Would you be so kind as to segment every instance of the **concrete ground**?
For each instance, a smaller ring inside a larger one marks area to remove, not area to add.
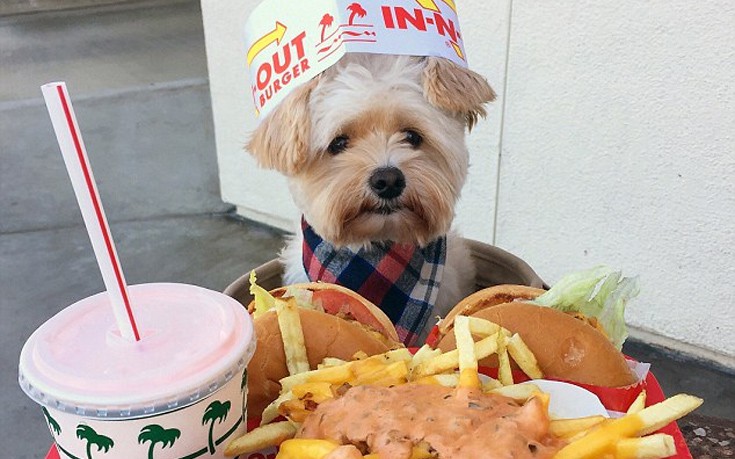
[[[38,88],[49,80],[67,81],[128,283],[167,281],[190,283],[219,290],[250,269],[274,257],[283,242],[279,231],[234,217],[220,198],[200,12],[197,1],[160,1],[134,5],[0,18],[0,248],[0,388],[0,403],[8,409],[0,421],[4,440],[2,458],[41,459],[51,440],[38,407],[21,392],[16,381],[18,356],[23,343],[36,327],[68,304],[104,289]],[[629,343],[625,350],[634,357],[650,362],[666,393],[687,392],[703,396],[707,401],[699,413],[735,420],[735,375],[641,343]]]

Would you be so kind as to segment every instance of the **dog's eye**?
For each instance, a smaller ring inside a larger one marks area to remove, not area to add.
[[[348,146],[349,138],[346,136],[341,135],[334,138],[330,143],[328,147],[329,154],[335,155],[340,153],[344,151]]]
[[[409,129],[404,131],[405,135],[405,141],[409,143],[413,148],[418,148],[422,144],[423,140],[422,136],[417,132],[413,130]]]

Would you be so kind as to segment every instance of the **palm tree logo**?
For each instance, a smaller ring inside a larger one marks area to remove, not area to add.
[[[104,451],[105,454],[115,445],[112,439],[103,435],[97,434],[93,428],[87,425],[81,424],[77,426],[76,433],[76,437],[87,442],[86,451],[87,455],[87,459],[92,459],[91,451],[91,447],[93,444],[97,447],[97,451]]]
[[[220,423],[225,420],[230,409],[231,403],[227,401],[223,403],[219,401],[215,400],[207,407],[202,419],[202,424],[205,425],[210,422],[211,422],[209,429],[208,441],[209,453],[210,455],[215,453],[215,446],[213,440],[213,430],[215,422]]]
[[[331,26],[333,23],[334,18],[329,13],[325,13],[318,25],[322,26],[321,27],[321,41],[323,42],[325,38],[325,36],[324,38],[326,28]]]
[[[247,369],[244,369],[243,372],[241,380],[241,391],[244,390],[244,389],[247,384]]]
[[[163,448],[172,446],[181,435],[181,431],[175,428],[169,429],[164,429],[161,425],[152,424],[142,428],[138,437],[138,443],[141,444],[146,442],[150,442],[148,453],[148,459],[153,459],[153,452],[156,444],[161,443]]]
[[[61,428],[59,424],[50,414],[46,408],[47,407],[42,407],[42,410],[51,431],[58,435],[60,434],[62,429]]]
[[[363,7],[358,3],[351,3],[347,8],[348,11],[350,11],[350,15],[348,19],[348,25],[352,26],[354,21],[355,17],[363,18],[368,14]]]

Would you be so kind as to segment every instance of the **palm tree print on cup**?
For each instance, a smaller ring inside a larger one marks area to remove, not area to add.
[[[324,15],[319,23],[321,27],[321,41],[322,43],[325,39],[325,32],[326,28],[331,26],[333,23],[334,17],[329,14],[328,13]]]
[[[138,437],[138,443],[141,444],[146,442],[150,442],[148,453],[148,459],[153,459],[153,452],[156,444],[161,443],[163,448],[172,446],[181,435],[181,431],[175,428],[169,429],[165,429],[159,425],[154,424],[152,425],[148,425],[142,428]]]
[[[366,16],[367,14],[366,10],[358,3],[351,3],[347,8],[348,11],[350,11],[350,15],[348,19],[348,25],[353,25],[355,17],[362,18]]]
[[[57,421],[52,417],[46,408],[47,407],[42,407],[42,410],[45,418],[51,431],[57,435],[61,434],[61,428]]]
[[[210,422],[208,441],[209,453],[210,455],[215,453],[215,447],[213,439],[213,430],[215,422],[220,423],[225,420],[232,404],[228,401],[223,403],[219,401],[215,400],[207,407],[202,419],[202,424],[205,425]]]
[[[115,445],[112,439],[103,435],[98,434],[91,426],[81,424],[77,426],[76,433],[76,437],[87,442],[86,451],[87,459],[92,459],[91,446],[94,445],[97,447],[97,451],[104,451],[105,454]]]

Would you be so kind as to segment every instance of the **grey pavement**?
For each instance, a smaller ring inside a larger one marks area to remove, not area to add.
[[[38,97],[38,88],[41,84],[62,79],[67,81],[72,96],[95,91],[105,91],[194,78],[206,78],[206,59],[199,3],[195,0],[145,2],[144,7],[135,2],[94,10],[86,9],[15,16],[0,18],[0,61],[2,65],[2,84],[0,88],[0,100],[14,100]]]
[[[52,441],[38,407],[23,394],[17,384],[17,362],[22,344],[37,326],[67,305],[104,288],[39,91],[40,84],[61,78],[67,81],[125,274],[129,283],[164,281],[190,283],[221,291],[241,274],[274,257],[282,244],[282,232],[237,218],[220,197],[200,12],[197,1],[157,2],[132,5],[7,17],[0,17],[0,288],[0,403],[8,409],[0,421],[0,429],[4,437],[1,458],[40,459]],[[634,357],[650,361],[666,393],[687,392],[706,397],[701,414],[735,419],[735,376],[715,367],[640,343],[629,343],[625,350]]]

